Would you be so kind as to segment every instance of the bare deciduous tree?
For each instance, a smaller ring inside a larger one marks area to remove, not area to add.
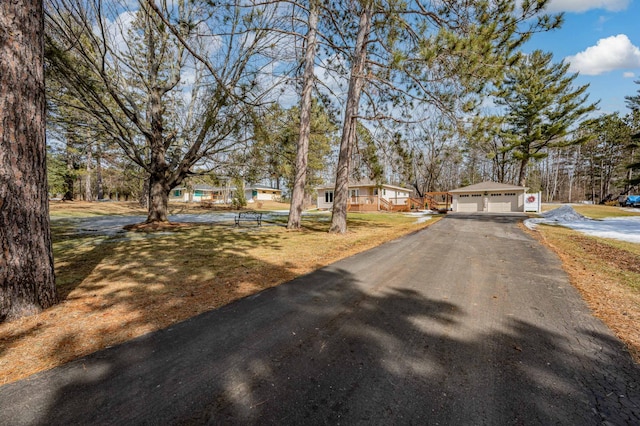
[[[150,0],[135,2],[120,0],[46,0],[48,63],[54,77],[77,101],[73,106],[94,119],[101,132],[115,141],[129,158],[146,171],[149,184],[149,211],[147,222],[167,221],[169,192],[191,174],[210,172],[224,162],[230,153],[247,138],[242,129],[247,122],[248,110],[260,103],[264,85],[263,71],[271,61],[269,55],[279,36],[269,31],[267,23],[278,18],[277,7],[252,5],[239,0],[215,3],[204,1],[157,2]]]

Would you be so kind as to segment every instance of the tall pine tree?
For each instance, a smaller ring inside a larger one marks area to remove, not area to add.
[[[596,109],[596,104],[587,103],[587,85],[574,88],[573,83],[577,76],[567,74],[569,64],[562,62],[553,64],[551,54],[537,50],[523,58],[509,70],[503,83],[494,93],[496,97],[496,104],[505,108],[505,127],[503,133],[506,140],[507,148],[519,162],[518,185],[526,186],[527,168],[529,161],[546,157],[546,148],[586,142],[584,135],[570,139],[566,138],[582,117]]]
[[[43,40],[44,36],[42,0],[0,1],[0,322],[35,313],[54,304],[57,300],[50,231],[46,168],[44,62]]]

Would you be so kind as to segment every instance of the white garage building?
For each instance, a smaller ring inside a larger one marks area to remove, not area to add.
[[[480,183],[448,191],[453,195],[452,206],[453,212],[464,212],[468,213],[483,212],[497,213],[512,212],[524,212],[525,197],[526,187],[505,184],[487,181]]]

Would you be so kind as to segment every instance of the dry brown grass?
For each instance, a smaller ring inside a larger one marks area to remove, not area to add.
[[[640,279],[640,245],[587,236],[566,228],[547,226],[539,226],[534,235],[558,254],[572,283],[580,292],[596,316],[606,323],[626,345],[636,361],[640,363]]]
[[[54,226],[54,257],[61,303],[35,316],[0,325],[0,385],[24,378],[36,372],[57,366],[79,357],[167,326],[292,279],[343,258],[427,226],[400,215],[365,215],[351,214],[349,221],[350,232],[346,235],[327,234],[328,221],[304,219],[305,230],[298,232],[287,231],[283,226],[245,227],[240,229],[224,225],[182,224],[159,229],[166,232],[129,232],[126,237],[93,237],[76,235],[67,228]],[[128,211],[137,209],[132,206],[114,206],[120,203],[103,203],[115,205],[107,207]],[[76,210],[89,208],[75,203],[71,206]]]
[[[141,207],[138,202],[112,202],[108,201],[104,202],[68,201],[52,201],[50,204],[50,213],[52,217],[82,217],[106,215],[147,215],[147,210]],[[232,206],[207,203],[193,202],[195,203],[177,202],[171,202],[169,205],[169,213],[173,215],[187,213],[202,213],[221,210],[232,210]],[[289,204],[275,201],[262,201],[259,203],[252,203],[247,205],[246,209],[279,210],[289,209]]]
[[[105,215],[146,215],[147,211],[140,206],[138,202],[96,202],[74,201],[51,201],[49,205],[51,217],[81,217]]]

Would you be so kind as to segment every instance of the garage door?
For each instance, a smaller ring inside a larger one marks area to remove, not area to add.
[[[482,205],[483,200],[481,196],[475,196],[464,194],[458,195],[457,207],[456,211],[469,213],[474,212],[478,212],[483,210]]]
[[[518,197],[516,193],[490,193],[488,203],[488,212],[514,212],[519,210],[517,208],[518,204]]]

